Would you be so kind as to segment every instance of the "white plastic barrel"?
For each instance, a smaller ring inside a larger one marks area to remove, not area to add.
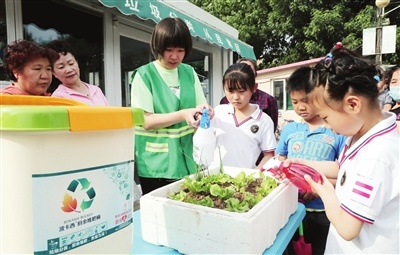
[[[29,101],[31,97],[15,96],[2,96],[0,108],[0,145],[1,154],[0,162],[1,170],[0,185],[1,239],[0,248],[1,254],[56,254],[63,253],[86,254],[130,254],[132,249],[133,235],[132,213],[133,206],[134,125],[143,123],[143,114],[142,110],[120,107],[94,107],[78,105],[34,105]],[[39,97],[35,97],[34,104],[43,103],[37,101]]]

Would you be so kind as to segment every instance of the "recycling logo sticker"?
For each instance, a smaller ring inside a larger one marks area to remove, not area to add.
[[[68,187],[63,199],[61,210],[68,213],[73,212],[81,213],[91,207],[92,204],[96,195],[94,188],[91,185],[90,181],[85,178],[80,178],[82,179],[72,180]]]

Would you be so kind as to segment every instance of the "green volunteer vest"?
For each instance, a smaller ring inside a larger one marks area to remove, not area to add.
[[[165,128],[146,130],[140,126],[135,127],[135,158],[138,175],[142,177],[153,178],[179,179],[187,175],[195,172],[196,166],[192,156],[193,152],[193,137],[194,129],[187,125],[186,121],[182,121],[171,126]],[[132,80],[136,73],[138,73],[146,85],[153,96],[154,113],[169,113],[184,109],[196,107],[196,102],[193,70],[191,66],[184,64],[178,65],[178,72],[180,84],[180,100],[175,96],[171,90],[163,80],[155,67],[153,62],[150,63],[135,70],[132,75]]]

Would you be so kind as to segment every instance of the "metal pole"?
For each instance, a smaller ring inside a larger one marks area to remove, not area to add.
[[[378,6],[377,11],[378,15],[377,16],[377,21],[376,40],[376,57],[375,61],[377,65],[381,65],[382,63],[382,28],[383,8],[379,8]]]

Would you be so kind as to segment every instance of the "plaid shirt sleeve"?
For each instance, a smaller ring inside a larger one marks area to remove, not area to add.
[[[271,118],[274,123],[274,131],[276,131],[278,122],[278,115],[279,115],[278,111],[278,107],[276,99],[273,96],[269,95],[268,98],[268,108],[265,109],[266,112]]]
[[[278,121],[278,107],[276,99],[268,93],[258,90],[254,95],[254,103],[259,105],[260,107],[263,111],[264,112],[269,115],[272,120],[274,124],[274,130],[275,132],[277,127]]]

